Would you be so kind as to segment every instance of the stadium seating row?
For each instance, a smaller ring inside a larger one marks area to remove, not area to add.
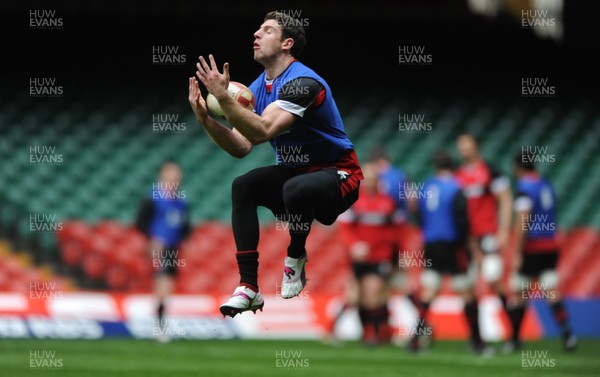
[[[63,231],[59,233],[61,257],[65,264],[81,268],[89,278],[103,280],[110,289],[129,292],[150,291],[152,287],[153,266],[146,239],[132,227],[113,221],[106,221],[91,225],[81,221],[73,221],[65,224]],[[179,263],[176,290],[182,293],[197,293],[208,292],[226,294],[238,283],[237,265],[232,253],[235,247],[230,226],[212,220],[196,226],[190,236],[177,252]],[[600,265],[600,234],[592,228],[580,228],[561,235],[563,245],[559,268],[564,294],[569,296],[588,297],[600,294],[600,276],[596,273]],[[307,248],[310,252],[307,270],[310,281],[306,289],[325,293],[342,294],[349,275],[349,261],[347,251],[339,241],[336,228],[315,225],[308,241]],[[281,278],[281,266],[289,238],[287,231],[274,225],[263,226],[259,248],[260,252],[259,283],[263,292],[267,294],[277,294]],[[405,240],[405,246],[415,250],[423,247],[419,230],[413,227],[406,227],[401,238]],[[414,287],[419,269],[415,266],[408,274]],[[509,259],[512,252],[511,246],[505,257]],[[482,293],[489,292],[483,287]]]
[[[248,159],[238,160],[228,156],[212,144],[197,125],[185,103],[180,101],[160,102],[158,96],[136,95],[124,91],[90,108],[91,99],[84,97],[67,101],[25,101],[16,97],[0,104],[0,151],[3,161],[0,180],[11,183],[2,187],[2,200],[14,204],[25,217],[3,209],[1,216],[4,223],[16,222],[24,237],[35,236],[51,250],[56,241],[52,233],[35,234],[29,231],[30,221],[27,214],[50,214],[66,227],[59,237],[60,257],[69,266],[81,269],[87,278],[100,280],[113,289],[144,290],[151,286],[152,270],[145,241],[131,226],[140,202],[150,189],[160,163],[168,157],[181,163],[185,173],[183,188],[191,205],[191,221],[197,225],[191,239],[181,250],[181,255],[190,265],[179,274],[178,290],[193,292],[235,286],[235,262],[229,252],[234,249],[230,229],[222,224],[230,221],[230,184],[234,177],[254,167],[274,163],[273,152],[268,144],[258,145]],[[600,227],[600,203],[593,197],[600,187],[600,175],[589,174],[589,166],[600,166],[600,156],[594,151],[600,140],[600,116],[591,103],[563,100],[550,103],[456,98],[450,99],[392,97],[384,103],[369,97],[356,97],[349,92],[336,95],[348,133],[355,144],[360,160],[365,161],[372,146],[381,145],[391,154],[394,164],[405,170],[412,180],[421,180],[431,173],[430,158],[440,147],[455,152],[454,139],[462,130],[481,134],[483,154],[504,172],[509,173],[511,156],[523,146],[532,145],[543,148],[553,161],[539,167],[555,184],[559,197],[559,225],[565,232],[565,257],[561,265],[563,280],[571,293],[585,295],[598,293],[599,281],[592,275],[600,262],[597,232],[583,226]],[[347,260],[336,239],[335,228],[316,229],[309,239],[313,259],[309,265],[313,289],[340,291],[346,271]],[[273,230],[274,225],[265,225],[265,234],[261,239],[261,284],[266,290],[276,291],[286,239],[285,232]],[[418,118],[431,128],[422,132],[403,131],[399,125],[400,117]],[[162,132],[156,128],[157,118],[169,118],[179,126],[176,131]],[[259,211],[262,223],[267,224],[273,218],[267,211]],[[4,282],[18,289],[19,279],[5,278]]]
[[[254,167],[275,162],[269,144],[258,146],[248,159],[238,160],[228,156],[212,144],[196,123],[186,105],[176,101],[160,105],[154,97],[143,98],[133,103],[126,99],[138,97],[120,93],[109,102],[97,104],[91,111],[85,99],[64,102],[41,101],[35,105],[35,111],[26,108],[31,101],[9,101],[0,108],[0,120],[4,126],[0,151],[4,151],[0,180],[11,183],[6,189],[7,198],[13,203],[26,203],[30,211],[56,214],[60,219],[80,219],[93,222],[110,219],[131,223],[141,198],[148,194],[160,163],[169,156],[181,163],[185,173],[183,188],[191,204],[191,218],[194,223],[206,220],[228,221],[230,210],[230,183],[234,177]],[[372,146],[381,145],[388,150],[395,164],[405,170],[413,180],[422,180],[431,172],[430,158],[437,149],[446,148],[454,152],[454,138],[461,131],[471,131],[482,135],[482,146],[485,156],[503,171],[510,174],[511,156],[523,146],[536,145],[555,160],[539,168],[555,182],[559,196],[560,226],[567,228],[579,225],[600,226],[600,202],[592,199],[600,184],[600,176],[588,174],[587,167],[599,165],[600,156],[593,151],[600,141],[600,118],[589,103],[563,103],[541,104],[503,101],[487,102],[457,98],[453,100],[392,98],[386,103],[363,97],[359,100],[341,92],[337,97],[347,130],[355,144],[360,159],[365,161]],[[399,129],[399,116],[408,116],[430,126],[429,131],[415,132]],[[155,127],[157,117],[167,117],[180,127],[169,132],[161,132]],[[54,158],[54,162],[43,162],[44,155]]]
[[[4,291],[11,292],[22,292],[27,294],[34,298],[48,296],[43,292],[62,292],[71,291],[75,288],[75,284],[70,278],[58,275],[46,267],[38,267],[33,264],[30,255],[26,251],[18,250],[14,250],[10,243],[0,239],[0,292]]]

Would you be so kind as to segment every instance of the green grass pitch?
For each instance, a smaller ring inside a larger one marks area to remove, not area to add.
[[[71,340],[0,340],[0,376],[7,377],[30,376],[92,377],[123,376],[133,377],[166,376],[261,376],[286,376],[335,377],[340,376],[383,377],[388,376],[435,377],[553,376],[572,377],[600,376],[600,340],[580,340],[579,348],[574,353],[564,353],[558,340],[545,340],[526,344],[526,356],[519,352],[508,355],[499,353],[490,357],[475,356],[468,351],[464,342],[436,342],[431,350],[417,355],[407,353],[403,347],[391,346],[367,349],[355,341],[336,346],[325,345],[317,341],[263,340],[213,340],[201,341],[179,340],[164,345],[150,340],[107,339],[95,341]],[[523,363],[533,365],[523,368]]]

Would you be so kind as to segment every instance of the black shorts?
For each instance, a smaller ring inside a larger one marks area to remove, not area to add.
[[[390,277],[392,269],[392,263],[388,262],[381,262],[377,263],[352,263],[353,272],[356,278],[360,279],[365,276],[371,274],[379,275],[382,279],[386,280]]]
[[[156,275],[165,275],[175,277],[183,261],[177,257],[178,253],[178,249],[174,247],[169,247],[160,251],[158,255],[152,256],[152,267]]]
[[[333,167],[325,167],[314,171],[306,172],[300,169],[276,165],[254,169],[234,180],[232,197],[234,208],[233,212],[235,225],[236,208],[243,204],[247,204],[251,201],[260,206],[268,208],[277,218],[289,213],[291,209],[286,206],[285,199],[295,197],[305,198],[306,201],[301,204],[301,209],[292,209],[292,213],[303,209],[312,208],[314,219],[325,225],[330,225],[334,223],[338,215],[346,211],[358,198],[360,182],[357,177],[352,176]],[[243,219],[246,227],[248,219]],[[243,228],[242,223],[239,228]]]
[[[540,275],[543,271],[552,270],[556,270],[559,255],[558,250],[552,250],[552,251],[537,253],[523,253],[523,260],[519,273],[526,276],[531,277],[536,277]]]
[[[317,210],[314,218],[325,225],[329,225],[333,224],[339,215],[349,209],[358,199],[359,191],[360,181],[355,181],[354,184],[348,183],[349,186],[353,189],[344,195],[344,190],[341,186],[347,185],[345,181],[341,179],[337,168],[323,168],[321,171],[329,175],[337,187],[334,206],[331,210],[327,211],[324,206],[320,206],[321,210]]]
[[[399,264],[400,256],[400,250],[398,245],[394,243],[393,249],[391,253],[391,257],[390,262],[392,263],[392,267],[395,271],[400,269],[400,262]]]
[[[307,236],[314,219],[325,225],[332,225],[339,215],[348,209],[358,198],[361,174],[359,167],[354,169],[352,174],[332,167],[318,168],[312,171],[278,165],[257,168],[234,179],[232,186],[232,227],[237,251],[256,250],[259,242],[259,225],[256,208],[260,206],[267,208],[275,215],[277,222],[288,223],[290,235],[294,234],[299,237]]]
[[[448,273],[452,275],[464,274],[468,271],[470,259],[469,254],[466,249],[461,243],[455,242],[432,242],[425,244],[425,251],[424,255],[427,268],[429,268],[440,273]]]

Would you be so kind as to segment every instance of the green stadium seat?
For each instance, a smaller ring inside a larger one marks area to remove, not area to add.
[[[172,157],[180,162],[185,172],[184,186],[192,203],[192,220],[196,222],[208,218],[229,222],[231,204],[229,196],[231,181],[237,176],[255,167],[274,163],[273,153],[268,143],[256,147],[251,155],[241,160],[231,158],[213,144],[198,124],[184,102],[174,100],[167,104],[154,92],[134,97],[125,89],[98,103],[94,97],[84,96],[71,102],[41,102],[24,106],[14,101],[0,105],[0,121],[8,126],[1,131],[0,148],[12,152],[5,154],[0,178],[11,183],[3,190],[10,201],[22,204],[30,211],[55,212],[59,215],[91,221],[114,218],[131,221],[139,203],[156,177],[157,168],[165,158]],[[556,164],[540,167],[541,171],[553,180],[561,197],[560,218],[564,226],[575,224],[600,224],[600,204],[590,199],[600,182],[589,176],[585,185],[577,185],[588,166],[598,166],[600,159],[595,150],[600,140],[600,117],[591,103],[566,104],[554,103],[526,103],[522,101],[471,99],[458,97],[452,100],[431,97],[417,98],[394,96],[383,102],[370,95],[358,98],[352,94],[341,92],[337,99],[347,131],[354,143],[360,160],[366,161],[370,148],[382,144],[389,152],[395,164],[403,168],[414,180],[423,180],[431,171],[431,156],[437,149],[446,148],[456,156],[454,140],[458,132],[471,131],[482,135],[484,155],[504,171],[509,174],[513,154],[523,145],[547,145],[557,157]],[[31,165],[28,160],[29,145],[55,145],[58,153],[64,154],[64,163],[58,166]],[[185,133],[160,134],[152,132],[151,119],[153,113],[176,113],[187,126]],[[425,114],[433,129],[431,133],[415,134],[398,132],[398,113]]]

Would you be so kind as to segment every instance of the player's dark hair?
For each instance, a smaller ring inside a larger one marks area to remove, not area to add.
[[[440,150],[434,155],[433,162],[434,166],[436,170],[454,170],[455,167],[454,160],[450,153],[444,150]]]
[[[175,159],[175,158],[169,156],[169,157],[164,159],[161,164],[161,166],[163,166],[171,164],[178,165],[178,163]]]
[[[521,151],[516,153],[513,160],[514,164],[519,167],[527,171],[535,171],[535,159],[536,159],[534,154],[527,151]]]
[[[276,20],[282,30],[282,39],[291,38],[295,41],[290,51],[292,56],[297,57],[299,56],[306,45],[307,42],[304,28],[302,20],[293,17],[286,13],[279,11],[271,11],[266,14],[263,21],[272,20]]]

